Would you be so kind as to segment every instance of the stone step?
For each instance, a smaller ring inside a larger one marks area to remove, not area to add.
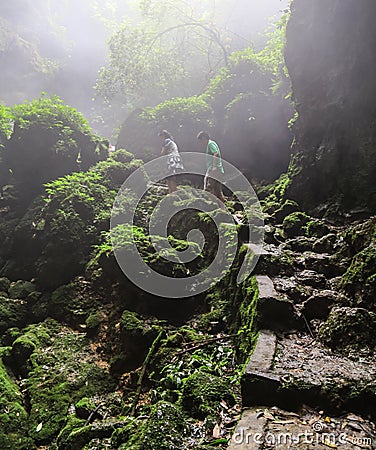
[[[257,275],[256,278],[258,285],[258,289],[259,293],[257,310],[258,314],[260,328],[275,330],[301,329],[304,325],[302,321],[298,316],[295,310],[294,305],[291,301],[282,299],[275,289],[272,281],[269,276],[261,275]]]
[[[374,356],[359,362],[344,356],[334,354],[318,342],[313,340],[308,334],[299,333],[287,333],[278,337],[270,330],[264,330],[260,332],[255,349],[246,365],[241,381],[242,404],[246,407],[260,405],[275,406],[291,410],[296,410],[304,404],[336,412],[349,409],[376,417],[376,392],[374,388],[374,381],[376,377],[376,361]]]
[[[363,418],[352,413],[351,412],[339,417],[329,417],[324,413],[320,413],[309,408],[302,408],[298,414],[290,411],[277,408],[267,408],[263,406],[245,409],[229,443],[228,450],[260,450],[267,449],[284,450],[288,449],[301,450],[323,450],[331,448],[337,448],[343,450],[375,449],[376,440],[375,425]]]
[[[272,365],[274,360],[274,356],[276,351],[277,341],[276,335],[271,330],[262,330],[259,334],[256,346],[247,364],[241,380],[241,389],[243,405],[248,406],[260,404],[271,405],[275,405],[276,394],[281,385],[279,376],[272,373]]]
[[[251,408],[244,410],[241,418],[235,430],[227,450],[261,450],[263,447],[262,439],[257,439],[263,437],[267,420],[263,417],[258,417],[258,413],[255,408]]]

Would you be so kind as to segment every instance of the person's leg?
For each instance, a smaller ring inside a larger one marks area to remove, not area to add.
[[[204,190],[207,191],[209,190],[209,171],[207,171],[204,178]]]
[[[217,180],[212,179],[211,181],[212,185],[213,194],[217,197],[219,201],[218,202],[219,206],[223,209],[225,209],[224,203],[225,199],[223,194],[221,182]]]
[[[177,188],[176,177],[174,176],[170,176],[167,181],[168,184],[169,194],[176,192]]]

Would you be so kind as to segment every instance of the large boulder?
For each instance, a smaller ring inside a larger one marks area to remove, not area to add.
[[[39,193],[43,192],[43,184],[72,172],[80,170],[86,170],[91,166],[107,157],[108,142],[94,135],[85,119],[74,109],[63,104],[61,100],[56,97],[51,98],[44,97],[15,106],[12,112],[14,119],[14,127],[10,139],[6,141],[2,153],[2,165],[8,175],[7,179],[2,179],[2,184],[16,184],[18,192],[16,207],[22,210],[22,206],[27,207],[29,202]]]
[[[320,328],[319,333],[320,340],[330,347],[334,349],[348,353],[356,354],[360,353],[370,353],[374,352],[376,341],[376,314],[370,312],[363,308],[335,307],[331,311],[327,320]]]
[[[89,260],[93,245],[96,244],[102,231],[108,230],[111,212],[117,191],[126,178],[135,170],[141,166],[142,162],[134,159],[132,155],[124,150],[117,150],[105,161],[100,162],[86,172],[77,172],[47,184],[45,197],[36,199],[21,220],[16,223],[14,231],[9,236],[0,252],[6,261],[2,274],[14,279],[35,279],[42,287],[52,289],[67,283],[81,273]]]

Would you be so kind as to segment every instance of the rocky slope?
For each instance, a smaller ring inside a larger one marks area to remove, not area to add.
[[[0,231],[3,241],[0,251],[0,447],[6,450],[145,450],[182,449],[211,450],[227,447],[243,406],[247,408],[238,427],[249,427],[251,433],[261,433],[261,443],[253,442],[253,449],[288,448],[286,443],[266,441],[267,436],[287,431],[291,437],[313,430],[319,433],[320,442],[297,444],[296,448],[336,448],[329,432],[337,439],[347,436],[343,449],[372,448],[375,437],[375,356],[376,312],[374,302],[376,290],[376,218],[365,210],[359,191],[372,207],[372,161],[367,165],[366,152],[357,152],[359,167],[353,164],[356,146],[352,140],[356,133],[361,150],[366,141],[372,151],[372,106],[354,94],[341,111],[339,94],[350,84],[349,64],[330,66],[333,56],[317,60],[317,70],[307,59],[306,47],[317,46],[318,55],[335,52],[329,43],[339,34],[346,42],[347,14],[359,12],[359,35],[363,37],[373,5],[361,12],[356,1],[311,2],[295,0],[289,26],[287,56],[299,118],[295,125],[297,150],[289,172],[259,193],[265,218],[265,245],[263,250],[248,246],[244,210],[253,205],[240,205],[235,197],[229,197],[226,205],[236,218],[239,241],[234,265],[224,278],[207,293],[177,300],[154,297],[135,287],[117,267],[109,233],[110,209],[123,180],[143,164],[125,150],[118,150],[106,158],[106,144],[91,134],[75,112],[44,101],[21,108],[11,140],[5,140],[0,155],[7,179],[0,211]],[[134,221],[139,251],[152,267],[166,275],[182,277],[203,269],[215,250],[217,235],[210,216],[223,214],[214,203],[181,187],[172,201],[184,206],[185,212],[170,225],[168,242],[178,250],[187,248],[186,233],[192,223],[208,238],[203,256],[188,264],[178,260],[172,265],[153,250],[147,228],[148,219],[165,192],[164,186],[152,186],[139,204]],[[255,275],[241,285],[236,284],[237,272],[249,249],[261,252]],[[371,52],[359,54],[355,36],[351,45],[338,56],[340,62],[351,60],[360,71]],[[50,162],[29,179],[25,173],[24,162],[39,169],[38,157]],[[129,229],[119,229],[121,249],[129,251]],[[326,207],[326,201],[341,207],[363,206],[363,211],[346,211]],[[197,203],[206,204],[209,214],[199,215],[191,206]],[[343,122],[342,138],[349,151],[340,153],[338,129]],[[361,106],[350,127],[350,112],[357,98]],[[234,432],[230,449],[243,449]],[[363,87],[367,93],[372,85],[365,74]],[[335,177],[338,160],[344,171],[341,177]],[[315,191],[312,185],[322,188],[327,180],[331,188]],[[123,199],[123,208],[130,204],[131,195]],[[294,45],[302,47],[302,53],[291,51]],[[333,21],[332,39],[326,32]],[[320,165],[331,156],[335,163]],[[327,151],[331,136],[333,152]],[[309,90],[309,77],[316,92]],[[43,146],[35,142],[40,134]],[[27,153],[30,143],[35,151]],[[299,39],[292,38],[299,29]]]

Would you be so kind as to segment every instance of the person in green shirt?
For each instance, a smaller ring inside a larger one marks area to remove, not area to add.
[[[209,176],[215,174],[216,178],[222,178],[224,171],[222,162],[221,153],[218,144],[214,141],[210,139],[210,135],[204,131],[200,131],[197,136],[197,138],[201,145],[205,148],[206,156],[207,170],[204,181],[204,189],[209,192],[210,192],[218,198],[220,207],[224,207],[224,201],[225,199],[222,190],[222,186],[221,182]]]

